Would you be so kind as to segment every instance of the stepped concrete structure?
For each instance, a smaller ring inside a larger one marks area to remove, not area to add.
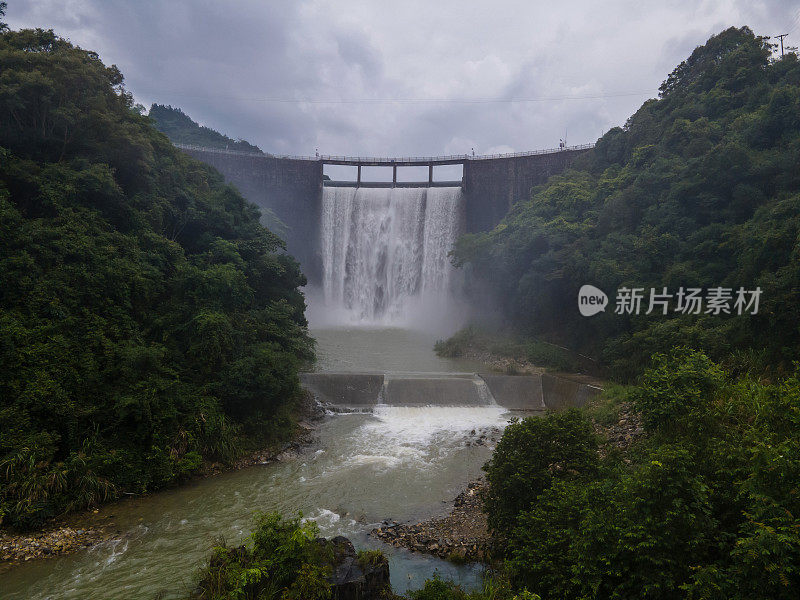
[[[314,372],[301,374],[301,384],[314,395],[321,404],[335,411],[367,411],[379,404],[393,406],[476,406],[496,404],[511,411],[540,412],[549,410],[558,411],[573,407],[584,407],[590,399],[601,391],[601,387],[563,375],[547,373],[531,375],[510,375],[463,373],[346,373]]]

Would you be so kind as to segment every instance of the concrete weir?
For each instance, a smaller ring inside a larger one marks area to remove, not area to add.
[[[481,374],[497,404],[511,410],[545,410],[546,406],[543,397],[542,381],[540,375],[526,376],[515,376],[491,374]]]
[[[593,395],[598,394],[601,388],[563,376],[547,373],[539,375],[514,376],[493,374],[456,373],[330,373],[301,373],[301,382],[321,403],[334,409],[355,410],[369,409],[380,403],[392,406],[476,406],[496,404],[509,410],[530,411],[561,410],[572,407],[583,407]]]
[[[379,402],[384,383],[384,373],[300,373],[301,385],[311,392],[321,404],[355,409],[372,407]]]
[[[460,374],[434,375],[420,375],[394,376],[387,374],[384,386],[384,403],[393,406],[477,406],[492,404],[492,399],[481,379],[472,374]]]

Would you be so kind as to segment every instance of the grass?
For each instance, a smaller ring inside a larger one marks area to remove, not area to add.
[[[438,340],[434,347],[435,352],[441,357],[456,358],[462,357],[470,351],[489,354],[503,358],[509,358],[539,366],[564,371],[581,371],[581,360],[568,350],[542,340],[488,331],[474,325],[469,325],[445,340]],[[516,374],[516,368],[512,366],[508,374]]]
[[[604,385],[603,391],[592,399],[586,409],[587,416],[592,419],[600,425],[606,427],[611,426],[618,422],[621,406],[627,399],[630,386],[609,383]]]
[[[359,550],[357,553],[357,559],[359,566],[363,569],[381,564],[386,558],[383,552],[379,550]]]

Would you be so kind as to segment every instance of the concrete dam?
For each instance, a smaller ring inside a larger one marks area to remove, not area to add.
[[[446,286],[449,275],[440,264],[451,248],[443,248],[460,234],[491,230],[516,202],[528,198],[532,187],[545,183],[550,176],[562,172],[591,145],[509,154],[478,156],[466,155],[398,158],[326,156],[302,157],[280,156],[178,145],[186,153],[214,167],[250,201],[273,212],[288,227],[287,250],[299,260],[311,284],[327,286],[327,294],[339,294],[339,300],[366,314],[390,312],[408,295],[423,292],[433,285]],[[352,261],[348,267],[358,265],[374,274],[386,274],[386,281],[379,281],[360,298],[351,297],[357,292],[361,294],[360,284],[353,282],[349,290],[342,288],[342,263],[350,251]],[[355,177],[348,181],[331,181],[323,176],[324,165],[346,165],[355,167]],[[393,181],[367,181],[362,176],[362,168],[390,167]],[[436,167],[462,165],[462,177],[454,181],[438,181],[434,176]],[[397,172],[407,167],[427,168],[427,177],[420,181],[402,181]],[[388,233],[388,246],[376,245],[366,238],[369,226]],[[331,236],[351,236],[338,250],[331,246]],[[325,230],[326,215],[336,219],[337,231]],[[417,242],[403,249],[398,240],[409,236]],[[365,258],[371,252],[378,262],[368,266],[357,257]],[[448,202],[453,214],[444,215]],[[434,248],[435,239],[441,241],[442,248]],[[346,229],[354,222],[357,228]]]

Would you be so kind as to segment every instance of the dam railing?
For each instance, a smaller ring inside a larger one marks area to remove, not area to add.
[[[291,160],[315,161],[330,164],[342,165],[385,166],[399,165],[412,166],[426,166],[430,164],[456,164],[474,160],[492,160],[522,157],[589,149],[594,147],[593,143],[555,148],[508,153],[477,155],[469,154],[434,156],[382,157],[326,155],[322,154],[313,156],[291,155],[280,155],[247,151],[216,148],[187,144],[176,144],[175,146],[184,150],[209,152],[242,156]]]

